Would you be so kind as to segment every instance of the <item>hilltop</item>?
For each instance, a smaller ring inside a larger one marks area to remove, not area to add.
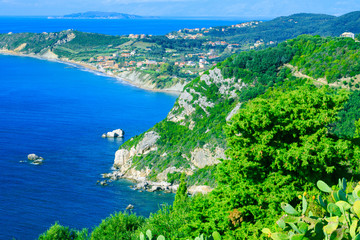
[[[246,22],[233,25],[207,28],[184,29],[161,36],[156,36],[141,34],[132,34],[121,36],[110,36],[101,34],[80,32],[75,30],[70,30],[54,33],[34,33],[0,34],[0,49],[14,53],[75,62],[105,73],[122,78],[140,87],[153,90],[176,91],[180,93],[184,86],[220,62],[234,54],[249,50],[256,50],[274,46],[286,40],[304,34],[336,37],[343,33],[349,31],[356,34],[360,32],[360,12],[353,12],[339,17],[320,14],[297,14],[289,16],[276,18],[267,22],[255,21]],[[79,14],[75,16],[103,16],[103,13],[89,13],[84,15]]]

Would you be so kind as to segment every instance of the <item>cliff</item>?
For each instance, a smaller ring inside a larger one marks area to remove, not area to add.
[[[354,67],[352,73],[342,70],[344,66],[337,66],[333,64],[336,59],[341,58],[343,62],[358,66],[358,63],[352,62],[359,54],[360,44],[351,39],[325,38],[306,36],[302,36],[294,40],[291,40],[276,47],[260,51],[245,52],[231,57],[186,85],[184,89],[166,118],[145,133],[135,137],[124,143],[116,153],[114,164],[121,176],[138,181],[165,182],[177,185],[181,172],[185,172],[190,186],[215,186],[214,174],[216,170],[216,165],[226,158],[225,154],[227,147],[225,139],[225,129],[232,116],[250,100],[263,93],[269,88],[275,86],[298,84],[302,82],[310,81],[316,84],[327,84],[338,87],[350,88],[354,91],[358,87],[360,68]],[[305,65],[298,59],[317,59],[312,66]],[[329,68],[339,73],[337,80],[334,80]],[[337,45],[338,50],[330,55],[328,50]],[[321,59],[327,51],[327,58],[335,60],[326,62]],[[312,76],[303,74],[299,75],[300,71]]]

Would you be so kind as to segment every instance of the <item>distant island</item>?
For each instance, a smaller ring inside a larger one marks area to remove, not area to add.
[[[153,18],[157,18],[155,17],[147,17],[136,15],[126,14],[124,13],[110,12],[90,11],[82,13],[75,13],[62,16],[54,17],[50,17],[48,18],[67,19],[138,19]]]

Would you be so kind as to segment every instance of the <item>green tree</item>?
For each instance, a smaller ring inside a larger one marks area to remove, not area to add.
[[[180,184],[176,194],[175,199],[173,205],[173,206],[175,210],[184,208],[188,199],[187,192],[187,188],[185,178],[185,173],[182,173],[180,180]]]
[[[250,239],[259,237],[262,226],[281,213],[280,201],[293,202],[298,194],[308,188],[312,188],[319,177],[333,183],[340,175],[346,175],[348,168],[357,169],[357,163],[353,156],[355,146],[352,141],[341,139],[329,134],[328,126],[337,120],[337,115],[343,104],[348,98],[348,94],[343,91],[336,92],[326,87],[318,88],[306,84],[291,91],[287,89],[272,89],[262,96],[252,100],[232,118],[232,121],[226,128],[228,146],[227,155],[229,159],[222,162],[218,167],[217,178],[218,187],[212,192],[210,201],[204,202],[202,207],[196,206],[204,212],[194,214],[193,223],[200,222],[202,224],[193,224],[193,229],[199,229],[208,234],[215,229],[224,233],[228,237],[239,239]]]

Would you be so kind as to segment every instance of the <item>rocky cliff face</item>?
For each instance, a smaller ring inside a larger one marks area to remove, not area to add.
[[[240,80],[232,79],[225,79],[222,75],[220,69],[215,68],[194,81],[185,87],[166,119],[156,125],[142,136],[136,138],[136,140],[128,141],[121,149],[117,151],[115,156],[114,165],[121,173],[123,177],[137,180],[141,182],[145,181],[149,181],[149,178],[158,182],[165,182],[170,180],[169,177],[178,176],[181,172],[185,172],[189,179],[193,179],[191,185],[193,186],[191,191],[205,193],[211,191],[211,187],[205,186],[206,182],[202,178],[209,177],[205,174],[200,177],[198,172],[202,169],[208,169],[205,171],[211,171],[216,164],[220,163],[220,159],[226,159],[225,152],[224,136],[222,128],[238,110],[241,105],[238,101],[238,95],[242,88],[247,86]]]
[[[132,146],[130,150],[124,149],[119,150],[115,153],[114,166],[116,168],[126,177],[136,179],[140,177],[146,177],[149,173],[149,168],[142,171],[136,171],[132,166],[132,161],[134,156],[142,155],[146,155],[152,151],[157,151],[156,141],[160,138],[159,134],[153,131],[149,132],[145,133],[143,138],[136,146]]]
[[[216,86],[217,92],[221,98],[229,99],[230,98],[236,99],[238,97],[237,92],[247,85],[243,83],[242,84],[241,80],[236,80],[233,78],[224,79],[221,73],[221,70],[217,68],[209,71],[209,74],[205,74],[200,77],[200,81],[191,88],[186,88],[183,93],[179,97],[173,109],[168,113],[167,120],[185,125],[185,123],[187,120],[191,121],[190,128],[193,128],[195,123],[193,122],[190,116],[195,113],[196,107],[200,107],[206,114],[206,116],[209,116],[208,108],[214,108],[215,104],[214,99],[209,99],[204,93],[205,87]]]
[[[154,90],[158,89],[156,85],[155,83],[154,85],[154,78],[149,74],[138,71],[125,71],[117,74],[117,77],[130,83],[134,85],[139,86],[142,88],[151,89],[149,90]],[[162,91],[176,92],[180,92],[184,89],[184,84],[178,83],[168,88],[163,88]]]
[[[215,165],[219,163],[220,163],[219,159],[225,159],[226,157],[223,149],[219,147],[216,147],[212,152],[208,147],[210,146],[206,145],[202,148],[197,148],[192,152],[191,153],[191,163],[198,168],[203,168],[207,166]]]

